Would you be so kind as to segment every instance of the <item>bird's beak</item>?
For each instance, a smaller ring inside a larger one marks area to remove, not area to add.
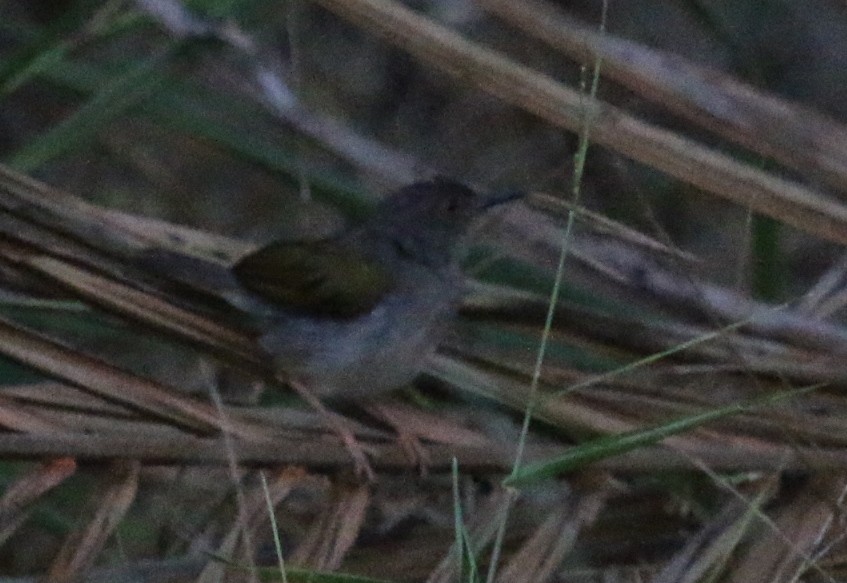
[[[487,209],[516,200],[520,199],[527,195],[525,191],[505,191],[490,196],[483,201],[482,206],[483,210]]]

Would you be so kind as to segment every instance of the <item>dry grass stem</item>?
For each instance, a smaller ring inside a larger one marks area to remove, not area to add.
[[[553,124],[577,132],[587,116],[590,120],[592,141],[715,195],[732,201],[819,237],[842,244],[847,243],[847,209],[814,190],[746,165],[673,132],[645,123],[612,106],[594,101],[546,76],[476,44],[391,0],[314,0],[320,4],[414,55],[418,59],[540,117]]]

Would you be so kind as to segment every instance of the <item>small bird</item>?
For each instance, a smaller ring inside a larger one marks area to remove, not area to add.
[[[464,289],[460,264],[469,230],[489,209],[518,197],[516,193],[487,197],[445,177],[406,186],[384,200],[369,219],[331,239],[307,242],[276,242],[243,257],[229,271],[235,280],[220,292],[232,304],[250,316],[262,349],[273,359],[274,365],[292,378],[309,386],[317,396],[350,399],[386,392],[412,380],[435,349],[447,325],[455,318]]]

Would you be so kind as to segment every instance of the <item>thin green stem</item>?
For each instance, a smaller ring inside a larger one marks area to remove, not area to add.
[[[569,244],[575,218],[573,210],[568,212],[568,219],[562,234],[561,247],[544,325],[534,366],[528,399],[512,470],[511,476],[517,475],[523,462],[530,423],[538,403],[538,387],[550,337],[555,311],[561,291],[562,282],[564,278],[564,268],[569,249]],[[583,127],[580,132],[578,149],[574,157],[574,171],[572,183],[572,191],[573,207],[578,207],[585,164],[589,142],[590,129],[594,119],[592,107],[598,90],[602,59],[598,56],[594,64],[591,86],[589,91],[590,103],[584,107]],[[486,583],[493,583],[496,575],[510,509],[517,497],[517,490],[512,490],[506,502],[508,506],[498,529],[487,576]],[[600,27],[601,35],[605,30],[608,7],[608,0],[603,0]],[[582,94],[585,95],[584,83]]]

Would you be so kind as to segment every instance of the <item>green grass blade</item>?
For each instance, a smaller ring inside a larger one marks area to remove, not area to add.
[[[11,166],[23,172],[30,172],[49,161],[86,144],[120,115],[134,107],[154,93],[168,77],[167,73],[170,64],[179,53],[183,45],[177,44],[167,50],[143,61],[123,74],[112,79],[72,115],[16,152],[7,162]]]
[[[573,448],[563,455],[553,459],[526,465],[504,480],[503,486],[519,486],[558,476],[563,473],[582,467],[595,461],[657,443],[670,436],[684,432],[720,418],[747,412],[806,394],[824,386],[819,384],[780,392],[762,398],[727,406],[680,418],[658,426],[617,435],[605,436]]]

